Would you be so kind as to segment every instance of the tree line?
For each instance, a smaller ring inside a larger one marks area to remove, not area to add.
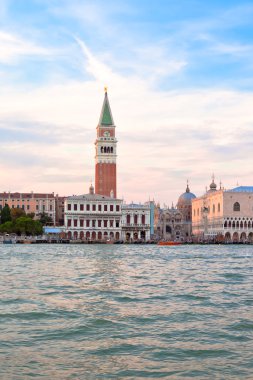
[[[10,209],[9,205],[5,203],[5,205],[1,211],[0,218],[0,233],[14,233],[18,235],[41,235],[43,232],[43,225],[50,224],[53,222],[51,217],[50,217],[45,213],[41,213],[39,220],[34,220],[35,214],[33,213],[28,213],[26,214],[24,210],[20,208],[14,208]]]

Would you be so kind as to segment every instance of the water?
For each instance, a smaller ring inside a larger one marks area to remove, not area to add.
[[[1,245],[0,250],[0,295],[0,379],[18,380],[34,378],[43,379],[193,379],[253,379],[253,260],[253,246],[185,246],[175,247],[103,245],[45,245],[37,246]]]

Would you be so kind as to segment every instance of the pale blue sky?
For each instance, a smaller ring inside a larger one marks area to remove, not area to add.
[[[127,200],[143,201],[149,197],[167,203],[176,202],[177,198],[184,189],[188,177],[192,192],[200,194],[209,183],[212,172],[216,175],[218,183],[221,179],[225,187],[233,187],[237,181],[241,184],[252,184],[251,140],[253,119],[252,115],[253,17],[253,3],[248,1],[218,0],[207,1],[193,0],[136,1],[34,0],[1,0],[0,7],[0,103],[0,124],[2,139],[0,162],[1,171],[5,173],[1,180],[1,189],[15,191],[54,191],[63,195],[86,192],[90,179],[94,179],[94,148],[95,130],[103,99],[103,86],[108,84],[110,101],[119,139],[118,158],[118,182],[119,194]]]

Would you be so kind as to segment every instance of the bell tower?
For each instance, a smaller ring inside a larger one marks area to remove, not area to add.
[[[117,194],[116,187],[116,154],[117,140],[115,137],[115,127],[111,111],[107,92],[107,88],[105,88],[105,93],[104,100],[100,117],[99,122],[97,128],[97,137],[95,143],[95,193],[101,195],[110,196],[116,198]]]

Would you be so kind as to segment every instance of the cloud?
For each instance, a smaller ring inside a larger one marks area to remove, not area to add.
[[[29,41],[23,39],[13,34],[4,31],[0,31],[0,63],[11,64],[15,63],[18,59],[27,56],[46,56],[50,55],[49,49],[37,46],[37,45]]]
[[[154,59],[143,70],[143,75],[136,75],[142,66],[138,62],[146,61],[153,47],[140,49],[135,53],[142,57],[133,68],[132,72],[124,73],[107,64],[107,59],[102,60],[100,54],[95,54],[81,38],[77,38],[80,49],[78,57],[73,56],[73,60],[81,59],[85,71],[90,74],[88,79],[70,80],[67,76],[64,81],[53,80],[29,89],[10,85],[0,88],[0,131],[6,144],[1,155],[1,166],[5,169],[1,184],[18,191],[22,189],[45,191],[53,191],[64,194],[83,193],[88,190],[90,178],[94,178],[94,150],[95,130],[102,105],[104,85],[108,85],[109,97],[114,118],[117,127],[116,132],[119,141],[118,148],[118,194],[123,194],[127,200],[145,201],[150,196],[165,202],[169,199],[175,202],[179,194],[184,191],[187,177],[191,179],[191,190],[196,193],[201,192],[213,171],[219,176],[232,180],[228,175],[228,170],[243,179],[251,176],[252,172],[250,156],[244,155],[249,149],[250,145],[247,140],[247,135],[251,133],[252,117],[252,92],[244,92],[219,88],[193,88],[174,90],[161,90],[154,84],[168,74],[178,75],[188,65],[188,61],[175,60],[174,64],[156,67],[154,63],[160,59],[164,63],[167,56],[162,48],[157,48]],[[16,51],[7,55],[9,62],[21,54]],[[17,46],[16,37],[10,36],[15,40],[6,44]]]

